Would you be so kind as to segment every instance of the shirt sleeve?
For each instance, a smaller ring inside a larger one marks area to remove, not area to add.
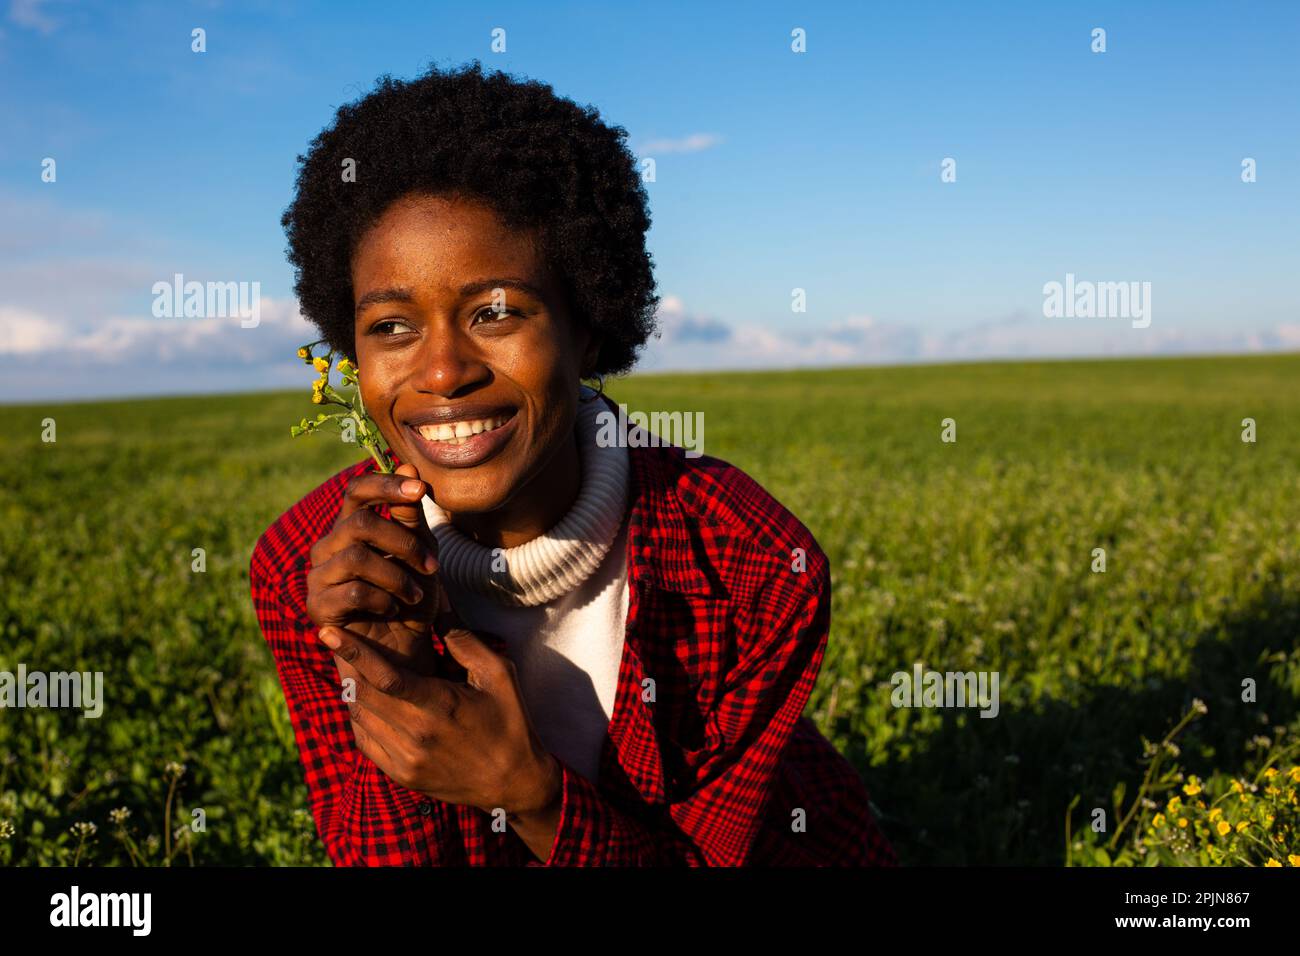
[[[307,622],[291,612],[283,600],[283,577],[272,573],[260,546],[254,550],[250,570],[250,584],[255,612],[273,656],[284,693],[308,789],[310,809],[326,849],[335,866],[443,864],[443,840],[438,837],[449,826],[447,808],[438,801],[422,801],[430,806],[421,807],[416,795],[394,785],[356,745],[336,665]]]
[[[732,866],[748,864],[764,819],[765,803],[782,753],[811,694],[826,646],[830,615],[830,578],[823,561],[809,587],[780,591],[782,607],[760,609],[751,626],[758,636],[743,642],[705,723],[704,748],[684,754],[688,777],[683,796],[671,798],[657,821],[636,817],[613,805],[591,782],[562,762],[561,817],[548,859],[529,863],[538,866],[645,865]]]

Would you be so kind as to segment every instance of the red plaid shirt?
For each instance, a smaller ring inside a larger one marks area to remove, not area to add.
[[[825,652],[831,607],[829,563],[808,529],[741,470],[708,455],[688,460],[679,447],[631,448],[627,623],[615,703],[595,785],[562,761],[562,808],[556,838],[543,864],[509,828],[495,832],[489,812],[435,800],[392,782],[355,744],[336,666],[304,609],[310,546],[334,526],[347,481],[375,465],[369,460],[346,468],[304,497],[264,531],[252,554],[250,579],[254,607],[277,666],[305,772],[312,814],[335,865],[893,865],[895,854],[875,824],[860,775],[802,715]],[[796,547],[806,554],[806,571],[792,571]],[[643,700],[644,679],[654,679],[654,701]]]

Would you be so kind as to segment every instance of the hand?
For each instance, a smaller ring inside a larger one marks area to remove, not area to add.
[[[495,653],[471,631],[456,626],[442,637],[449,652],[468,674],[464,684],[424,675],[395,661],[372,640],[350,628],[326,626],[320,637],[334,652],[340,668],[356,675],[356,700],[349,705],[358,747],[396,783],[439,800],[493,811],[500,807],[537,856],[544,858],[556,829],[562,772],[558,761],[546,750],[528,717],[512,660]]]
[[[419,502],[428,489],[413,465],[404,462],[394,474],[364,473],[353,478],[347,485],[340,514],[331,531],[314,544],[310,553],[311,568],[307,576],[307,614],[317,627],[344,626],[391,651],[397,661],[423,674],[436,673],[437,657],[430,637],[435,617],[446,604],[438,574],[437,541],[425,522]],[[382,518],[374,508],[387,502],[391,518]]]

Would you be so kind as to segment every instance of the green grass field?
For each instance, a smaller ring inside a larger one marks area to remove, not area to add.
[[[1300,676],[1300,355],[1270,357],[1013,364],[631,377],[607,388],[631,408],[705,412],[705,452],[745,469],[810,528],[831,559],[835,585],[831,640],[809,714],[862,772],[904,863],[1283,862],[1300,851],[1295,800]],[[175,864],[326,863],[314,833],[285,704],[248,598],[247,562],[256,537],[287,506],[361,453],[327,434],[291,440],[288,426],[311,409],[303,392],[5,408],[0,444],[0,669],[105,671],[106,710],[98,721],[60,710],[0,710],[0,863],[162,863],[170,850]],[[889,678],[919,661],[938,671],[999,671],[1000,716],[984,721],[968,711],[893,708]],[[1143,739],[1160,741],[1197,699],[1209,708],[1164,748],[1120,840],[1115,832],[1145,776]],[[942,419],[956,419],[957,442],[940,441]],[[186,828],[195,806],[206,812],[206,831]],[[1092,573],[1093,548],[1106,549],[1106,573]],[[1088,828],[1098,806],[1108,815],[1105,834]],[[1257,422],[1258,441],[1242,442],[1242,419]],[[56,420],[57,442],[40,440],[44,418]],[[206,572],[191,571],[193,548],[206,550]],[[1255,703],[1241,700],[1244,678],[1257,682]]]

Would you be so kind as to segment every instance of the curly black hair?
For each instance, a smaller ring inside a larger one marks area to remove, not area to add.
[[[371,93],[338,109],[334,123],[313,140],[306,155],[300,155],[294,200],[282,216],[300,309],[334,349],[356,360],[350,262],[357,240],[394,201],[409,193],[458,194],[484,201],[511,227],[538,228],[545,258],[560,277],[575,318],[603,337],[596,365],[583,376],[620,374],[634,366],[638,351],[655,329],[656,296],[652,261],[644,241],[650,222],[648,200],[622,127],[606,125],[595,110],[557,95],[549,84],[496,72],[486,73],[476,59],[458,69],[431,68],[411,82],[382,75]],[[345,182],[342,173],[345,158],[355,160],[356,182]]]

